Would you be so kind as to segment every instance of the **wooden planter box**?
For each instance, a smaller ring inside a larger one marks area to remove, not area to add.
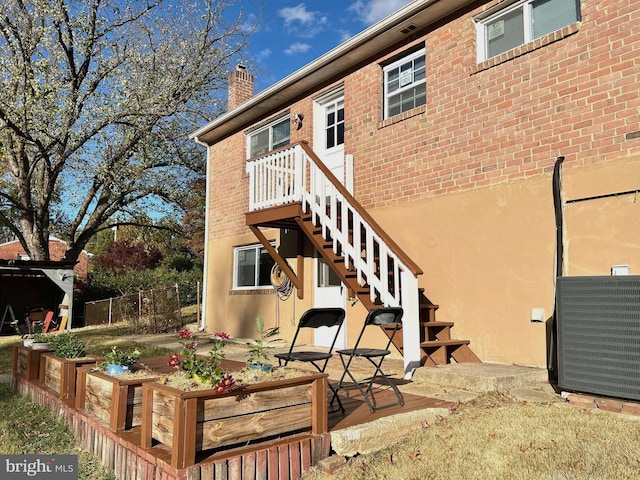
[[[12,369],[13,375],[22,377],[30,381],[39,379],[40,363],[41,355],[44,353],[50,352],[50,350],[35,350],[30,347],[20,345],[13,348]]]
[[[211,389],[187,392],[154,382],[146,383],[142,386],[143,394],[141,441],[142,448],[151,449],[154,440],[170,448],[172,467],[181,468],[194,465],[197,453],[222,447],[305,430],[318,434],[327,433],[327,374],[301,372],[302,377],[250,385],[218,396]]]
[[[131,429],[141,425],[142,409],[142,384],[156,380],[158,376],[123,380],[99,371],[91,371],[91,367],[82,367],[77,370],[76,397],[76,409],[84,409],[88,414],[101,420],[107,424],[113,432]]]
[[[39,381],[40,385],[45,387],[57,393],[60,399],[75,401],[76,381],[77,369],[84,365],[94,365],[100,360],[99,356],[91,355],[77,359],[67,359],[55,356],[53,353],[45,353],[41,355]]]

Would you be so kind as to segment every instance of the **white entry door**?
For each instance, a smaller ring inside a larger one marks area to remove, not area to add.
[[[314,308],[345,308],[346,302],[345,288],[336,274],[321,256],[316,253],[315,265]],[[317,346],[330,347],[338,327],[322,327],[315,330],[314,343]],[[346,318],[337,337],[335,348],[346,348]]]
[[[346,182],[345,176],[344,130],[345,115],[343,90],[339,89],[331,92],[315,100],[314,105],[314,151],[343,186]],[[346,301],[346,289],[336,274],[320,255],[316,253],[314,300],[314,306],[318,308],[345,307]],[[330,346],[336,332],[336,327],[330,328],[324,327],[316,331],[314,342],[316,346]],[[346,348],[346,320],[336,341],[336,348]]]
[[[342,90],[339,90],[316,100],[314,104],[314,151],[322,161],[343,185],[346,184],[345,175],[345,162],[344,145],[345,121],[344,98]]]

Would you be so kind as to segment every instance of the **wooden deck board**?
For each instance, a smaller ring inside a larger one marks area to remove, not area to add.
[[[371,413],[367,404],[360,393],[357,389],[346,390],[342,389],[339,393],[342,403],[345,409],[345,415],[339,411],[328,414],[329,432],[355,426],[393,415],[405,413],[428,408],[446,408],[451,409],[455,407],[455,403],[433,398],[403,393],[405,404],[401,406],[386,407]],[[394,393],[389,389],[375,388],[374,393],[375,397],[379,404],[393,403],[396,399]]]

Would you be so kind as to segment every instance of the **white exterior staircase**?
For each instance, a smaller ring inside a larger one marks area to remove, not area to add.
[[[469,340],[452,340],[449,332],[454,323],[435,321],[435,312],[438,307],[429,302],[418,285],[418,276],[423,272],[395,243],[325,166],[306,143],[302,142],[275,151],[247,162],[246,170],[249,176],[249,211],[246,222],[296,285],[295,274],[285,265],[258,230],[258,226],[289,228],[294,226],[301,230],[333,268],[342,281],[368,310],[381,306],[401,306],[404,311],[402,333],[394,343],[403,355],[406,375],[421,365],[434,365],[455,362],[480,362],[468,346]]]

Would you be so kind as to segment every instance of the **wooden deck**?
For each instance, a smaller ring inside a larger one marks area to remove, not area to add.
[[[403,393],[405,404],[401,406],[396,406],[384,408],[371,413],[367,404],[358,390],[354,388],[349,390],[341,389],[339,395],[345,409],[344,415],[340,411],[329,413],[328,423],[330,432],[363,424],[382,418],[394,415],[430,408],[443,408],[452,409],[455,407],[455,403],[427,397]],[[380,387],[374,389],[374,395],[379,404],[386,404],[394,402],[396,398],[394,394],[390,389],[385,389]]]
[[[338,392],[345,410],[344,414],[339,411],[329,412],[328,419],[329,432],[355,426],[373,421],[384,417],[430,408],[455,408],[455,403],[418,395],[403,393],[405,404],[401,406],[395,406],[381,409],[371,413],[360,392],[355,388],[342,389]],[[166,374],[175,370],[167,365],[166,357],[155,357],[157,358],[144,359],[143,363],[151,369]],[[374,387],[374,395],[379,404],[386,404],[394,402],[395,396],[387,386]],[[243,362],[226,360],[224,366],[231,370],[243,367]],[[336,372],[339,367],[337,359],[332,359],[331,363],[333,371],[329,372],[333,378],[330,382],[335,385]],[[395,383],[401,387],[406,381],[400,378],[395,378]],[[292,366],[314,370],[308,366],[296,364]],[[329,391],[329,402],[333,392]],[[328,410],[332,410],[331,404]]]

